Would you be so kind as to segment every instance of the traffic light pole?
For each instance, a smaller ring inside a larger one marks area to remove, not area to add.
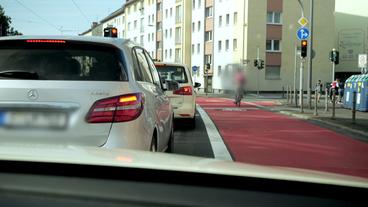
[[[310,40],[308,46],[308,68],[308,92],[307,90],[308,98],[308,106],[311,110],[312,108],[312,100],[311,96],[312,86],[312,61],[313,43],[313,24],[314,6],[314,0],[310,0],[310,22]]]
[[[300,108],[300,112],[302,113],[304,112],[303,97],[303,71],[305,59],[303,58],[301,58],[300,65],[300,84],[299,88],[300,86],[299,98]]]
[[[298,105],[297,102],[297,93],[296,95],[297,91],[296,87],[297,71],[297,45],[295,45],[294,61],[294,73],[293,92],[294,92],[293,94],[293,98],[295,102],[296,107]]]
[[[259,68],[257,71],[257,98],[259,98]],[[260,56],[260,50],[258,46],[257,48],[257,59],[260,60],[259,54]]]
[[[335,79],[335,64],[336,63],[332,62],[332,83]]]

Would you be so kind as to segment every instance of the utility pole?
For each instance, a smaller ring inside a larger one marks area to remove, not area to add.
[[[313,43],[313,24],[314,6],[314,0],[310,0],[310,22],[310,38],[308,52],[308,84],[307,88],[308,98],[307,97],[308,102],[308,106],[311,110],[312,106],[311,93],[313,83],[312,85],[312,61]]]

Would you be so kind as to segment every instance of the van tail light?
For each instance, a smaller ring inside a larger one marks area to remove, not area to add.
[[[191,86],[183,86],[185,87],[180,87],[179,89],[174,91],[173,94],[180,95],[192,95],[192,90],[193,90]]]
[[[134,120],[139,117],[143,110],[144,106],[144,96],[140,93],[134,93],[132,94],[128,94],[109,98],[96,101],[91,108],[88,113],[86,119],[87,123],[106,123],[121,122],[125,122]]]

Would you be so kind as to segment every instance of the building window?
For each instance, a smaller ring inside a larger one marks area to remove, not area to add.
[[[136,13],[137,9],[137,4],[134,4],[134,10]]]
[[[162,41],[158,41],[156,47],[158,49],[162,49]]]
[[[218,76],[221,75],[221,66],[219,64],[218,69]]]
[[[221,52],[222,48],[222,41],[218,41],[218,52]]]
[[[157,22],[157,30],[162,30],[162,22]]]
[[[193,21],[192,26],[192,32],[196,31],[195,30],[195,23]]]
[[[233,50],[236,51],[237,49],[237,39],[233,39]]]
[[[198,8],[202,7],[201,6],[201,0],[198,0]]]
[[[175,62],[181,62],[181,49],[177,48],[179,49],[175,49]]]
[[[152,16],[148,15],[148,25],[151,24],[151,17]]]
[[[193,51],[191,51],[193,55],[195,51],[195,45],[193,43],[191,49]]]
[[[176,44],[180,44],[181,42],[181,27],[176,27],[175,30],[175,42]]]
[[[280,40],[267,40],[266,43],[266,51],[277,52],[279,52],[281,50],[280,47]]]
[[[151,34],[152,41],[154,41],[154,33]]]
[[[167,20],[168,16],[168,9],[166,9],[165,12],[165,17]]]
[[[182,7],[183,6],[179,5],[177,6],[176,7],[176,23],[181,23],[182,19]]]
[[[168,36],[168,30],[166,28],[165,33],[165,38],[169,37]]]
[[[265,73],[265,79],[268,80],[279,80],[281,79],[280,72],[280,66],[266,66]]]
[[[205,33],[205,41],[212,41],[212,31],[208,31],[206,32]]]
[[[149,32],[148,37],[148,41],[149,43],[151,39],[150,34]]]
[[[281,24],[281,13],[279,12],[267,12],[267,23],[270,24]]]
[[[170,19],[172,16],[172,8],[170,8]]]
[[[170,38],[172,38],[172,28],[170,28]]]
[[[219,21],[218,26],[221,27],[222,25],[222,16],[219,16]]]
[[[169,56],[171,60],[172,57],[172,49],[169,50]]]
[[[161,11],[162,9],[162,3],[160,2],[161,3],[157,3],[157,11]]]
[[[234,12],[234,19],[233,20],[235,26],[237,24],[238,14],[237,12]]]
[[[230,15],[228,14],[226,14],[226,25],[229,25],[230,19]]]
[[[206,55],[204,56],[205,58],[204,62],[205,60],[205,64],[211,64],[212,58],[212,56],[210,55]]]
[[[213,11],[213,7],[209,7],[205,8],[205,17],[212,17]]]
[[[167,50],[167,49],[165,49],[165,59],[167,59],[167,53],[168,55]]]
[[[197,47],[197,54],[201,53],[200,52],[200,44],[198,42]]]
[[[141,35],[140,38],[140,42],[141,46],[144,46],[144,35]]]
[[[199,33],[201,27],[201,23],[202,22],[198,21],[198,26],[197,24],[198,29],[197,29]]]
[[[144,18],[141,18],[140,23],[140,32],[144,32]]]
[[[153,24],[155,20],[154,18],[154,14],[152,14],[152,19],[151,20]]]
[[[229,49],[229,40],[226,40],[225,44],[225,48],[227,52]]]
[[[193,11],[195,8],[195,0],[193,0],[192,6],[193,4]]]
[[[137,28],[137,20],[135,20],[134,23],[134,30],[138,29]]]
[[[131,23],[129,21],[128,26],[128,31],[132,30],[131,29]]]
[[[138,38],[136,37],[134,37],[134,42],[137,43]]]

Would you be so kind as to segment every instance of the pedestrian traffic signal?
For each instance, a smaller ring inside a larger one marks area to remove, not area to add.
[[[264,60],[260,59],[255,59],[254,62],[254,67],[257,67],[259,69],[263,69],[264,67]]]
[[[118,36],[118,32],[117,28],[113,27],[107,27],[109,28],[105,28],[104,31],[104,37],[112,37],[117,38]]]
[[[337,65],[338,63],[339,65],[339,52],[334,49],[330,52],[330,58],[329,58],[331,62],[332,62]]]
[[[301,43],[301,57],[303,58],[307,57],[307,53],[308,41],[306,40],[302,40]]]
[[[258,67],[258,59],[255,59],[254,62],[254,67]]]

